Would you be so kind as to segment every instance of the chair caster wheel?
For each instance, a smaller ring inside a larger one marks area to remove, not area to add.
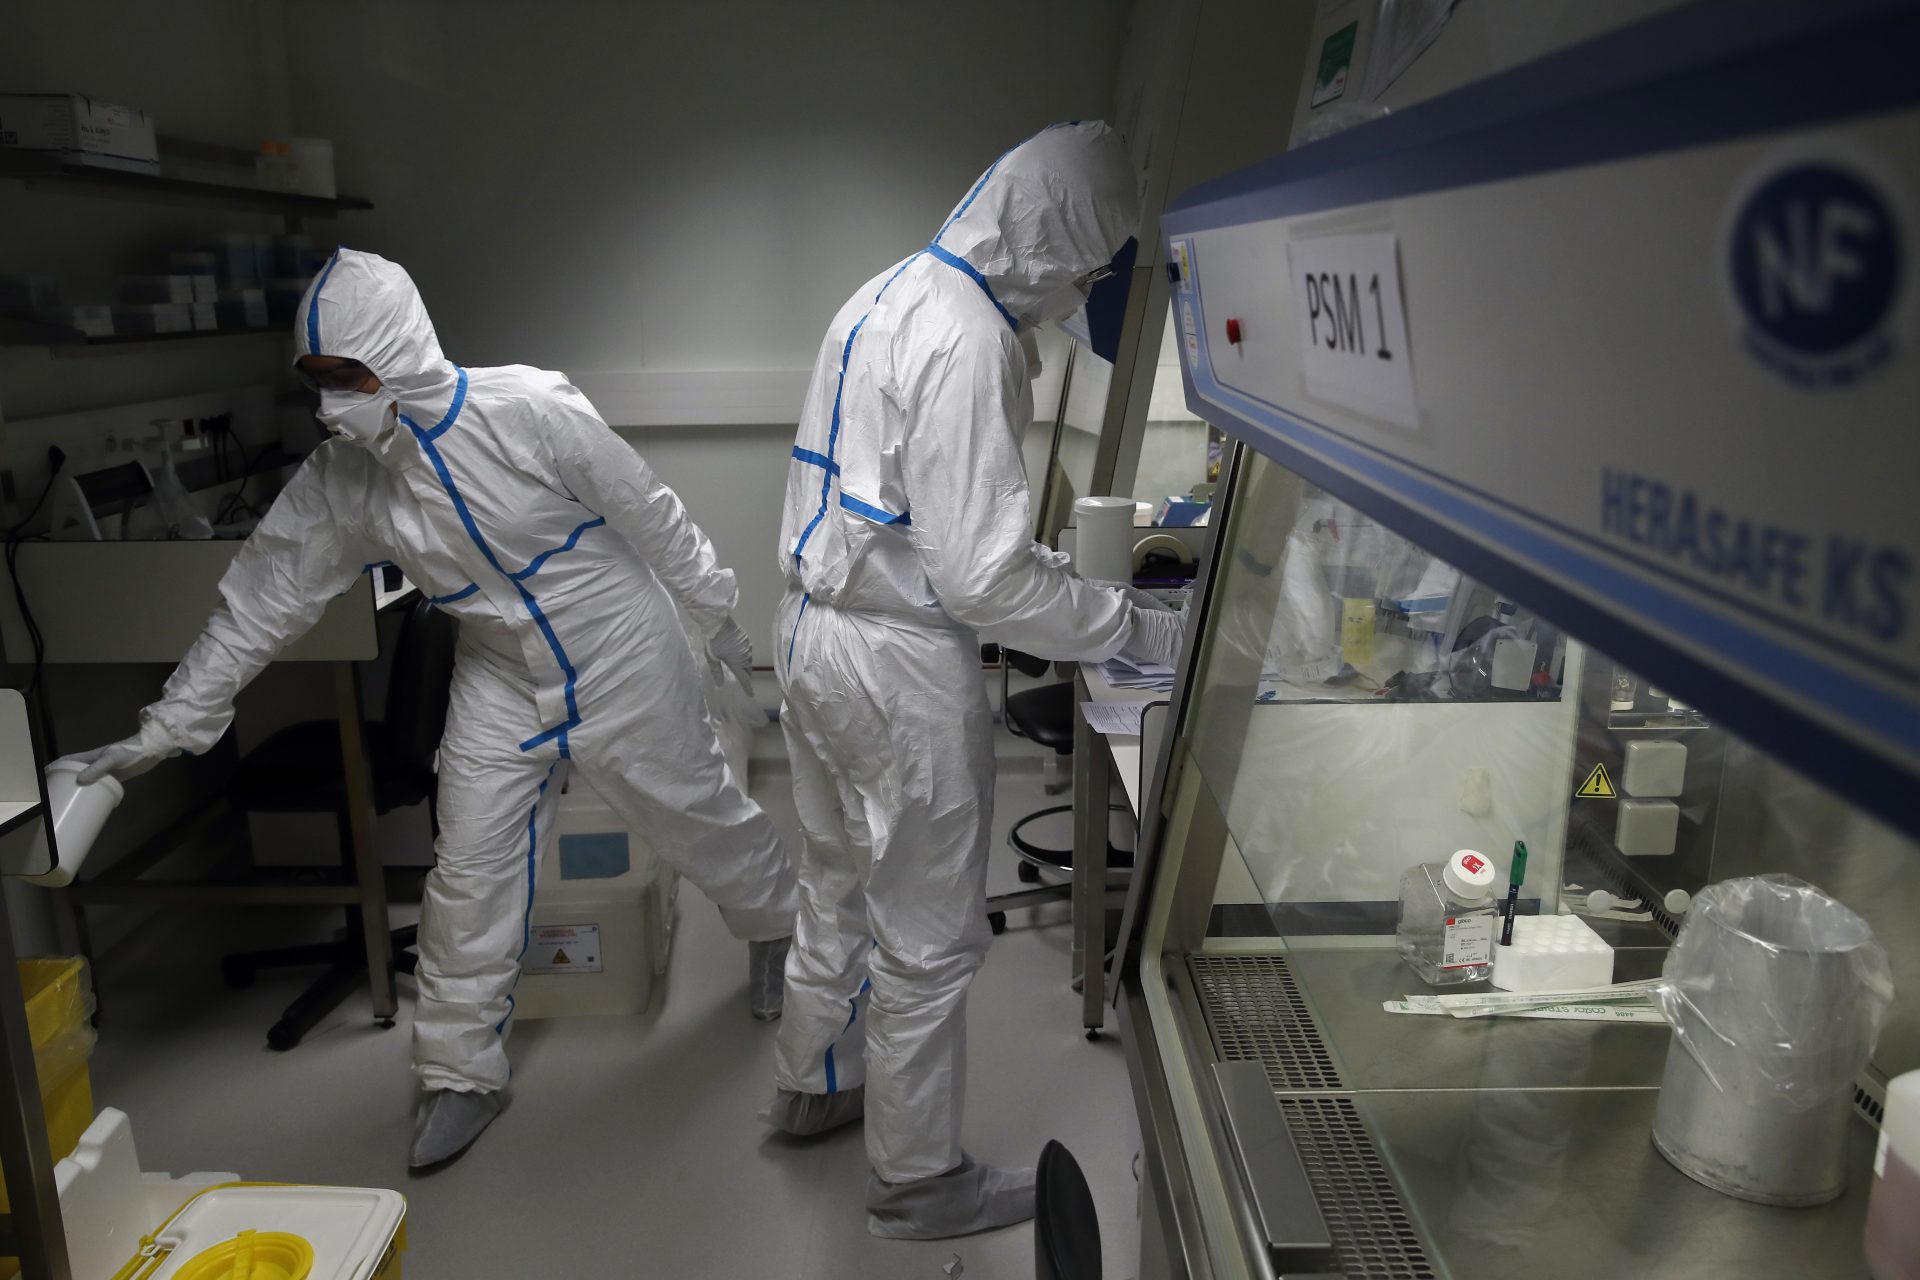
[[[1017,864],[1017,876],[1022,883],[1035,884],[1041,881],[1040,869],[1032,863],[1022,861]]]
[[[1098,1042],[1101,1038],[1101,1030],[1098,1028],[1091,1028],[1086,1031],[1086,1039],[1090,1042]]]
[[[295,1048],[302,1040],[302,1032],[282,1021],[269,1028],[267,1038],[269,1048],[282,1052]]]
[[[228,957],[221,961],[221,970],[224,982],[231,990],[242,990],[250,988],[254,985],[256,974],[253,965],[237,957]]]
[[[1006,914],[1002,912],[990,912],[988,918],[991,932],[995,937],[1004,933],[1006,926]]]

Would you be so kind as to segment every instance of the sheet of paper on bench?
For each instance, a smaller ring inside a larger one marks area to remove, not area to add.
[[[1082,709],[1088,723],[1096,732],[1112,735],[1139,735],[1142,730],[1142,716],[1147,703],[1135,702],[1089,702],[1082,703]]]

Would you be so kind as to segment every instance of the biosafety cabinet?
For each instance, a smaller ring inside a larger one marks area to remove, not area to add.
[[[1162,220],[1188,406],[1235,439],[1148,811],[1120,949],[1120,1008],[1143,1138],[1142,1277],[1852,1277],[1866,1274],[1861,1237],[1886,1079],[1920,1066],[1920,846],[1920,288],[1920,9],[1911,4],[1534,6],[1337,0],[1320,6],[1293,150],[1177,199]],[[1894,994],[1873,1058],[1844,1091],[1846,1191],[1828,1203],[1794,1209],[1733,1197],[1684,1173],[1650,1141],[1672,1034],[1658,1019],[1461,1018],[1418,1012],[1432,993],[1395,953],[1399,884],[1408,868],[1473,848],[1506,874],[1516,840],[1530,850],[1518,911],[1572,917],[1611,947],[1614,983],[1659,977],[1700,893],[1737,876],[1791,874],[1857,912],[1888,954]]]

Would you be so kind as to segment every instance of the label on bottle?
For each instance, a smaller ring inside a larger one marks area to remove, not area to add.
[[[1456,969],[1490,964],[1493,956],[1495,913],[1479,912],[1473,914],[1446,918],[1443,934],[1441,969]]]

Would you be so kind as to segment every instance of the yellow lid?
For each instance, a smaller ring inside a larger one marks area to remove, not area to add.
[[[176,1280],[306,1280],[314,1263],[314,1250],[306,1239],[289,1233],[242,1231],[232,1239],[208,1248],[188,1261],[175,1272]]]

